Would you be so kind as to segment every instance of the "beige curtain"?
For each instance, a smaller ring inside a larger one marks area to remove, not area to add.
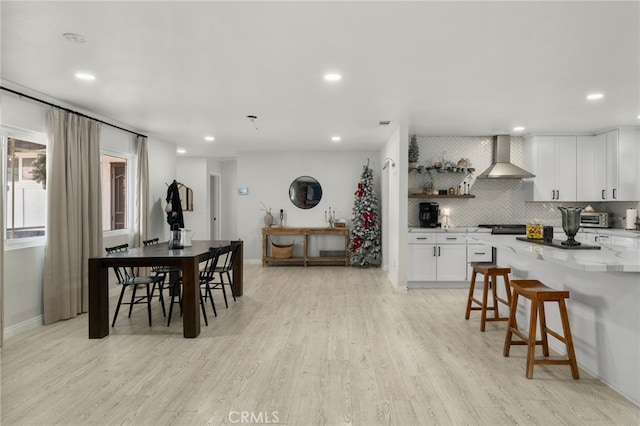
[[[45,270],[43,294],[44,298],[44,323],[49,324],[64,319],[72,318],[88,310],[88,257],[101,255],[102,247],[102,222],[99,123],[75,114],[52,108],[49,116],[47,182],[47,214],[45,256]]]
[[[135,229],[134,238],[135,246],[139,247],[143,245],[143,241],[147,239],[147,226],[149,195],[148,161],[147,144],[147,137],[138,135],[137,138],[137,177],[136,184]]]
[[[4,303],[4,297],[3,293],[4,285],[4,239],[5,218],[4,214],[5,210],[4,205],[4,197],[0,193],[0,223],[2,227],[0,230],[0,347],[2,347],[3,340],[4,318],[4,311],[3,307]],[[0,177],[0,182],[3,183],[4,181],[3,177]],[[1,142],[0,146],[2,146]]]

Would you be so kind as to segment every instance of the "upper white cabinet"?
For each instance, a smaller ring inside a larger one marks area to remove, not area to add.
[[[525,139],[525,169],[533,173],[536,177],[525,181],[525,201],[576,201],[576,173],[577,165],[576,152],[577,140],[576,136],[533,136]]]
[[[587,201],[606,200],[607,188],[607,148],[606,133],[593,136],[578,136],[577,141],[577,201]]]
[[[606,132],[606,200],[615,201],[636,201],[640,199],[638,166],[640,165],[640,128],[622,128]]]
[[[640,128],[622,128],[591,136],[579,136],[577,143],[577,201],[636,201],[640,199],[640,193],[638,167],[640,163]]]

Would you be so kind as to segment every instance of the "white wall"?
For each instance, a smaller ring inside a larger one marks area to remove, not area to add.
[[[244,240],[244,256],[246,261],[257,262],[262,258],[261,229],[264,225],[264,212],[260,211],[262,202],[272,209],[273,214],[277,219],[280,208],[285,210],[286,226],[309,226],[322,227],[328,225],[324,220],[324,211],[330,207],[336,210],[336,218],[346,218],[350,224],[355,193],[362,171],[363,165],[369,160],[374,172],[374,185],[376,189],[376,194],[380,199],[380,174],[381,168],[378,152],[262,152],[240,153],[237,159],[237,187],[248,187],[248,195],[235,195],[237,202],[237,221],[238,236]],[[318,180],[323,190],[323,195],[319,204],[310,210],[299,209],[292,204],[288,196],[290,183],[299,176],[312,176]],[[319,249],[339,249],[344,243],[334,238],[327,237],[326,241],[319,241],[317,246],[311,247],[311,253]]]
[[[380,152],[379,157],[382,164],[385,158],[390,158],[395,162],[396,167],[389,166],[383,173],[384,196],[381,204],[383,212],[383,246],[385,265],[388,271],[388,278],[396,291],[407,291],[406,272],[407,210],[406,194],[407,190],[408,144],[408,129],[404,126],[400,126],[389,139]]]
[[[237,215],[238,208],[237,183],[237,162],[235,159],[231,161],[226,161],[222,162],[221,193],[222,202],[219,220],[222,222],[220,238],[224,240],[239,239]]]
[[[167,191],[167,185],[171,183],[176,176],[177,170],[176,145],[172,143],[165,142],[161,140],[149,137],[147,142],[148,152],[149,180],[149,214],[147,226],[147,234],[148,238],[159,237],[160,241],[168,241],[169,237],[169,226],[166,220],[166,215],[165,210]]]
[[[194,239],[207,239],[209,234],[208,212],[209,208],[208,201],[208,184],[207,159],[203,157],[192,157],[184,158],[180,157],[177,161],[177,168],[176,177],[177,181],[192,189],[193,193],[193,211],[183,211],[183,215],[185,228],[190,229],[195,232]]]

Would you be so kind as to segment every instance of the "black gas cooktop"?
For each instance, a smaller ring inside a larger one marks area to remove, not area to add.
[[[487,228],[491,229],[491,234],[512,235],[526,235],[526,225],[522,224],[481,224],[477,227],[483,228]]]

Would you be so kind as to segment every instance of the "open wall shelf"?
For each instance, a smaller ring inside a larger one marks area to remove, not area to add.
[[[408,194],[408,198],[426,199],[439,198],[475,198],[475,195],[468,194],[468,195],[441,195],[419,194]]]

